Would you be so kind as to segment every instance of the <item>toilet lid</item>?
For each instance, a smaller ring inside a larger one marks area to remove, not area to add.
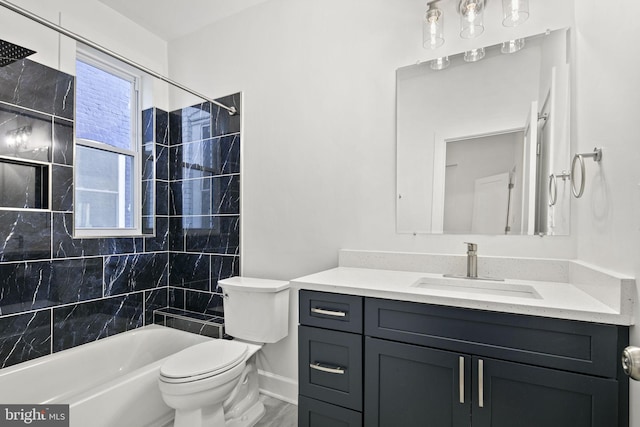
[[[226,371],[244,361],[248,348],[246,344],[240,342],[220,339],[216,339],[192,346],[169,357],[165,363],[161,366],[160,371],[161,376],[174,379],[189,378],[206,375],[210,376],[220,372]]]

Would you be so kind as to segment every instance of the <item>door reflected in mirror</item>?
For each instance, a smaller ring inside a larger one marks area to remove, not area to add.
[[[566,235],[569,231],[569,181],[554,180],[555,204],[550,206],[548,191],[551,173],[559,174],[569,166],[570,68],[567,49],[569,30],[564,29],[527,38],[523,49],[507,55],[501,45],[485,47],[485,57],[479,62],[465,63],[462,54],[449,57],[450,66],[442,70],[433,70],[428,62],[402,68],[397,71],[397,232],[416,233],[538,235]]]

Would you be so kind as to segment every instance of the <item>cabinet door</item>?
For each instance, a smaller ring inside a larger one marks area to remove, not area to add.
[[[470,427],[471,397],[471,358],[460,354],[400,343],[365,337],[365,390],[364,419],[366,427],[408,427],[417,426],[440,427]]]
[[[472,411],[473,427],[610,427],[618,425],[618,385],[616,380],[602,378],[509,362],[473,357],[473,406]]]
[[[362,336],[354,334],[303,326],[299,326],[298,330],[299,354],[299,394],[357,411],[362,411]]]
[[[298,427],[362,427],[362,414],[339,406],[333,405],[303,396],[299,396],[298,405]]]

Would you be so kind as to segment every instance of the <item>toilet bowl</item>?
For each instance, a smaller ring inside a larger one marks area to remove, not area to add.
[[[236,340],[214,339],[188,348],[172,356],[161,366],[158,384],[165,403],[176,411],[174,427],[252,427],[263,415],[266,409],[259,399],[258,380],[255,356],[262,346],[252,340],[262,343],[278,341],[288,334],[288,294],[289,282],[236,277],[218,282],[224,290],[225,328],[233,330]]]

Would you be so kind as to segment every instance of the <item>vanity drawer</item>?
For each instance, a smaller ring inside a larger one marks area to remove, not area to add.
[[[298,417],[299,427],[362,427],[362,414],[358,412],[302,396],[300,396],[298,402]]]
[[[525,315],[512,314],[372,298],[365,298],[365,335],[392,340],[523,363],[612,378],[616,377],[619,363],[618,356],[628,342],[625,329],[617,326]]]
[[[362,336],[354,334],[303,326],[299,326],[298,330],[299,354],[299,394],[358,411],[362,410],[363,393],[362,386],[363,367],[362,362]]]
[[[300,290],[299,297],[299,324],[355,333],[362,333],[363,329],[363,297],[314,291]]]

